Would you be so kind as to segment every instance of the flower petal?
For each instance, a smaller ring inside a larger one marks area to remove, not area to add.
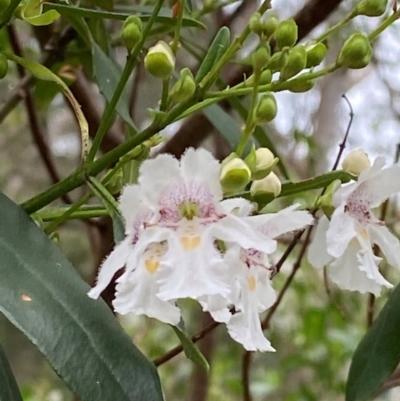
[[[319,219],[313,240],[310,245],[308,249],[308,260],[310,264],[316,268],[321,268],[325,266],[333,260],[333,257],[327,253],[327,242],[326,237],[329,226],[329,222],[328,218],[324,215]]]
[[[246,199],[239,197],[235,198],[232,198],[221,201],[220,204],[225,212],[225,213],[229,214],[232,213],[237,216],[239,217],[243,217],[247,216],[254,210],[254,206],[251,202]]]
[[[369,225],[369,232],[373,243],[378,245],[382,252],[385,256],[389,264],[395,267],[400,268],[400,243],[398,239],[389,231],[387,227],[383,226]]]
[[[216,202],[222,199],[222,188],[219,180],[220,176],[220,163],[215,159],[211,153],[201,148],[197,149],[189,148],[181,158],[181,163],[182,175],[187,185],[192,181],[207,182],[207,185],[215,199]]]
[[[360,263],[358,254],[360,250],[358,242],[354,240],[346,250],[341,257],[335,260],[329,267],[329,273],[331,280],[341,288],[346,290],[355,291],[362,293],[372,293],[376,295],[380,295],[381,287],[375,280],[368,278],[367,274],[358,267]],[[377,268],[376,266],[371,266],[372,269]],[[361,263],[365,263],[362,260]]]
[[[153,159],[144,161],[140,168],[138,180],[144,197],[150,202],[149,206],[157,206],[160,196],[164,190],[166,188],[181,177],[179,162],[175,157],[167,154],[162,154]]]
[[[122,242],[118,244],[106,259],[100,268],[98,276],[96,285],[88,292],[88,296],[95,299],[99,297],[101,293],[109,284],[118,270],[122,269],[125,265],[132,251],[129,236],[122,241]]]
[[[346,213],[345,214],[344,209],[341,205],[340,207],[336,209],[332,216],[331,221],[329,227],[327,231],[327,253],[335,257],[340,257],[344,252],[352,238],[356,237],[355,223],[354,219]]]
[[[214,238],[240,245],[242,248],[247,249],[253,248],[262,252],[271,253],[275,251],[277,246],[276,241],[270,239],[255,229],[253,225],[249,223],[250,216],[246,219],[237,217],[233,215],[227,215],[211,226],[210,229]],[[260,216],[251,216],[255,221]]]

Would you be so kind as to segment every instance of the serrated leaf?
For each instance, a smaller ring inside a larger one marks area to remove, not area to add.
[[[102,50],[95,42],[92,46],[93,60],[93,73],[98,83],[100,91],[105,97],[110,102],[112,98],[119,81],[121,74],[121,68],[110,58]],[[121,95],[117,105],[116,110],[126,123],[127,122],[132,128],[136,129],[135,125],[129,113],[129,102],[127,90],[124,90]]]
[[[204,369],[208,372],[209,370],[209,365],[207,361],[196,345],[192,341],[185,332],[181,330],[178,326],[171,326],[174,331],[179,339],[183,347],[184,352],[188,359],[189,359],[199,366]]]
[[[19,64],[31,72],[34,77],[41,80],[53,82],[60,86],[71,105],[74,110],[77,119],[80,127],[82,146],[82,158],[85,159],[88,151],[89,141],[88,124],[79,104],[66,84],[56,75],[50,70],[44,66],[36,62],[22,58],[10,53],[3,53],[7,58]]]
[[[14,376],[10,366],[7,358],[1,346],[0,347],[0,401],[22,401],[22,397],[19,390]]]
[[[214,39],[203,61],[200,66],[197,74],[194,80],[198,83],[202,81],[211,70],[215,64],[222,56],[224,54],[230,43],[230,30],[224,26],[219,30]]]
[[[346,401],[365,401],[372,400],[379,390],[394,371],[400,362],[400,295],[400,285],[398,285],[389,298],[384,307],[358,346],[353,356],[348,377],[346,389]]]
[[[132,343],[131,339],[124,333],[110,310],[102,300],[92,300],[87,295],[89,287],[79,276],[58,248],[48,239],[37,225],[27,216],[23,210],[4,195],[0,195],[0,311],[33,342],[47,358],[55,370],[75,395],[83,401],[162,401],[163,397],[156,368],[139,351]]]
[[[232,151],[236,149],[240,140],[242,136],[242,131],[237,121],[217,104],[212,105],[207,107],[202,111],[207,118],[221,134],[222,134],[229,144]],[[245,148],[244,154],[247,154],[250,150],[254,142],[251,138]]]
[[[53,9],[57,11],[62,15],[69,16],[67,15],[80,16],[86,18],[100,18],[120,20],[124,20],[134,13],[137,13],[144,23],[149,19],[153,8],[152,6],[144,7],[130,7],[128,12],[111,12],[78,7],[45,2],[44,5],[47,9]],[[176,18],[172,18],[170,9],[165,8],[160,10],[155,22],[171,26],[175,26],[177,22]],[[182,22],[182,27],[193,27],[202,29],[206,29],[206,26],[200,21],[190,18],[184,16]]]

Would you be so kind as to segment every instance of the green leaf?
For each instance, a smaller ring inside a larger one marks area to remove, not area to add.
[[[196,345],[192,341],[185,332],[181,330],[178,326],[174,326],[170,325],[176,334],[180,341],[183,347],[184,352],[187,358],[189,359],[199,366],[209,372],[209,365],[207,361]]]
[[[10,53],[3,53],[7,58],[19,64],[31,72],[34,77],[41,80],[53,82],[60,86],[66,96],[71,104],[72,108],[73,108],[79,124],[81,133],[82,151],[82,158],[85,159],[88,151],[89,141],[88,124],[79,104],[66,84],[56,75],[50,70],[44,66],[36,62],[22,58]]]
[[[35,223],[25,214],[23,210],[4,195],[0,193],[0,311],[33,342],[47,358],[55,370],[70,388],[73,393],[83,401],[162,401],[163,397],[157,372],[152,363],[146,359],[132,343],[131,339],[124,333],[110,310],[102,300],[91,300],[87,295],[89,287],[79,276],[58,248],[49,240]]]
[[[282,184],[282,188],[281,192],[278,197],[293,195],[306,191],[325,188],[335,180],[339,180],[343,183],[346,183],[353,179],[353,176],[343,171],[333,171],[320,176],[315,177],[310,179],[300,181],[295,183],[291,182],[287,182]],[[248,192],[238,195],[256,202],[262,204],[266,204],[270,202],[275,199],[273,195],[263,195],[255,197],[251,197],[250,192]]]
[[[14,376],[10,366],[7,358],[1,346],[0,347],[0,401],[22,401],[22,397],[20,393]]]
[[[55,10],[50,10],[44,13],[43,12],[43,5],[40,0],[27,0],[22,7],[21,12],[21,18],[25,21],[32,25],[37,26],[41,26],[48,25],[52,23],[60,17],[60,14]]]
[[[92,46],[93,60],[93,72],[99,86],[100,90],[107,100],[107,101],[111,101],[112,98],[119,81],[121,74],[121,68],[111,60],[95,42]],[[128,94],[126,90],[124,90],[120,98],[116,107],[116,110],[123,120],[136,130],[135,125],[129,113],[129,106]]]
[[[124,20],[136,12],[142,20],[145,23],[150,17],[153,7],[148,7],[148,12],[144,11],[146,7],[130,7],[133,12],[110,12],[90,9],[45,2],[44,4],[47,9],[52,9],[58,11],[61,15],[68,16],[68,15],[79,16],[86,18],[91,18],[95,17],[100,18],[120,20]],[[177,21],[176,18],[171,17],[171,10],[165,8],[160,10],[160,12],[156,18],[156,23],[160,23],[168,25],[175,26]],[[206,26],[201,22],[191,18],[184,17],[181,24],[185,27],[192,27],[206,29]]]
[[[398,285],[391,295],[384,307],[358,346],[354,354],[350,368],[346,389],[346,401],[365,401],[373,399],[376,394],[398,365],[400,361],[400,294],[400,285]]]
[[[226,50],[229,46],[230,42],[230,30],[224,26],[219,30],[214,39],[203,61],[200,66],[197,74],[194,80],[198,83],[202,81],[204,77],[208,74],[217,61],[222,57]]]
[[[207,107],[202,111],[207,118],[214,126],[225,138],[229,144],[232,151],[236,149],[242,135],[242,131],[237,121],[218,105],[214,104]],[[250,151],[251,147],[254,143],[252,139],[248,142],[244,154],[246,154]]]
[[[111,49],[109,32],[108,32],[103,19],[99,18],[92,18],[87,21],[88,28],[89,28],[93,39],[101,49],[107,57],[110,56],[110,49]]]

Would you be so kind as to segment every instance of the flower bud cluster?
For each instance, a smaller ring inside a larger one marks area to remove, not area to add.
[[[278,160],[270,150],[262,147],[257,149],[253,147],[251,151],[244,160],[234,153],[229,156],[222,162],[222,166],[220,178],[220,182],[223,189],[226,194],[234,194],[242,192],[251,182],[250,191],[252,198],[259,199],[269,195],[275,197],[279,195],[281,191],[281,183],[278,177],[272,171]]]

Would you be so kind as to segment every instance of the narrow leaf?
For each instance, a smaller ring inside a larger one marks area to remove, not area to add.
[[[107,101],[111,101],[112,98],[119,81],[121,74],[121,68],[111,60],[95,42],[92,46],[93,60],[93,72],[99,86],[100,90],[107,100]],[[128,94],[126,90],[124,90],[120,98],[116,107],[116,110],[123,120],[136,130],[135,125],[129,113],[129,106]]]
[[[66,84],[56,75],[51,71],[42,65],[36,62],[22,58],[10,53],[3,54],[9,59],[19,64],[31,72],[34,77],[41,80],[54,82],[60,86],[73,108],[79,124],[81,133],[82,149],[82,158],[85,159],[88,152],[89,142],[88,123],[78,103]]]
[[[107,19],[124,20],[134,13],[137,13],[144,23],[150,18],[153,7],[129,7],[133,12],[113,12],[103,11],[66,5],[45,2],[44,5],[47,9],[53,9],[57,11],[62,15],[69,16],[67,15],[80,16],[86,18],[98,17]],[[172,26],[176,25],[177,20],[171,16],[171,10],[166,8],[161,9],[156,19],[156,23],[160,23]],[[182,26],[187,27],[192,27],[206,29],[206,26],[200,21],[187,17],[183,17]]]
[[[207,371],[209,371],[209,365],[207,361],[196,345],[192,341],[185,332],[180,329],[179,327],[175,326],[171,326],[174,331],[179,339],[183,347],[184,352],[188,359],[192,360],[196,364]]]
[[[203,61],[200,66],[197,74],[195,78],[197,83],[201,82],[203,79],[210,71],[215,64],[221,57],[229,46],[230,42],[230,30],[224,26],[219,30],[214,39]]]
[[[346,389],[346,401],[365,401],[372,400],[379,390],[396,368],[400,362],[400,295],[400,285],[398,285],[391,295],[381,312],[362,340],[359,344],[353,356],[348,378]]]
[[[0,347],[0,401],[22,401],[22,397],[20,393],[14,376],[10,366],[7,358],[1,346]]]
[[[83,401],[163,401],[162,393],[157,372],[153,364],[145,358],[133,344],[130,338],[124,333],[110,310],[102,300],[91,300],[87,295],[89,287],[79,276],[58,248],[49,240],[35,223],[27,216],[23,210],[4,195],[0,195],[0,311],[33,342],[47,358],[55,370],[70,388],[73,393]]]
[[[202,111],[207,118],[214,126],[225,138],[229,144],[232,151],[236,149],[242,135],[242,131],[237,121],[217,104],[212,104],[214,105],[209,106]],[[253,143],[252,138],[248,143],[246,149],[244,153],[247,154],[250,150]]]

